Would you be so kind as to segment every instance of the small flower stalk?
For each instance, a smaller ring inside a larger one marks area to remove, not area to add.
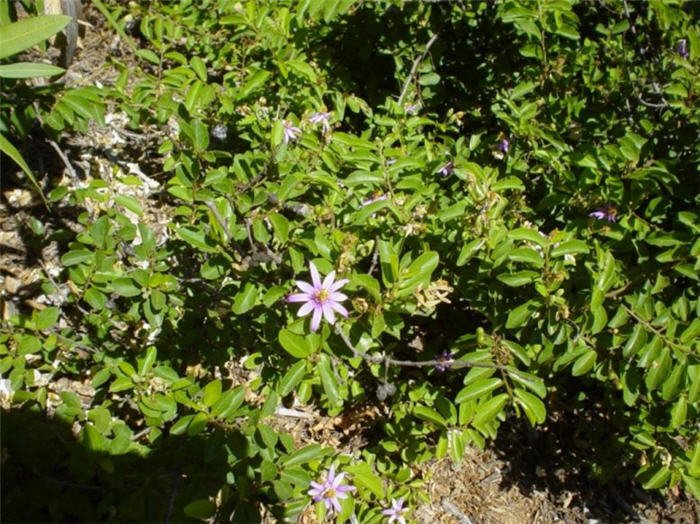
[[[604,205],[606,206],[601,207],[594,211],[587,216],[593,217],[599,220],[606,220],[612,223],[616,223],[617,213],[617,209],[613,206],[609,204]]]
[[[312,282],[295,281],[301,293],[289,295],[286,299],[287,302],[300,302],[304,303],[298,311],[297,316],[302,317],[313,313],[311,324],[312,333],[317,331],[323,317],[332,326],[335,322],[335,312],[344,317],[348,317],[348,311],[339,303],[347,299],[347,296],[339,291],[350,280],[346,279],[335,280],[336,271],[331,271],[323,280],[314,264],[310,262],[309,264]]]
[[[405,514],[408,512],[408,508],[403,506],[403,497],[398,499],[392,499],[391,504],[391,508],[386,509],[381,512],[384,515],[389,517],[386,523],[390,524],[394,522],[398,522],[400,524],[406,524]]]
[[[291,141],[295,140],[301,135],[302,131],[299,127],[295,127],[289,120],[283,120],[283,128],[284,136],[283,140],[286,145]]]
[[[331,466],[324,481],[321,483],[311,481],[311,489],[307,492],[315,503],[323,502],[327,510],[334,511],[337,513],[341,511],[339,499],[344,499],[348,497],[347,493],[355,491],[354,486],[345,485],[341,485],[346,473],[335,474],[335,466]]]

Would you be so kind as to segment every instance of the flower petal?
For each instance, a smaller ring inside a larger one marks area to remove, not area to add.
[[[321,286],[325,289],[329,289],[333,283],[335,279],[336,272],[333,270],[325,277]]]
[[[298,317],[302,317],[307,315],[317,307],[317,305],[312,301],[308,301],[298,310],[297,315]]]
[[[340,304],[336,302],[331,302],[330,304],[332,308],[342,316],[344,317],[348,317],[348,313],[347,309]]]
[[[312,262],[309,263],[310,271],[314,288],[317,290],[321,288],[321,280],[320,275],[316,267]]]
[[[344,301],[348,298],[345,294],[337,292],[332,292],[329,297],[330,300],[336,302]]]
[[[326,302],[322,307],[324,317],[332,326],[335,322],[335,315],[332,308],[333,302]]]
[[[339,513],[341,511],[341,507],[339,502],[337,498],[333,498],[329,499],[326,499],[330,501],[333,506],[335,510],[335,511]]]
[[[293,294],[286,297],[286,301],[289,302],[305,302],[310,301],[312,300],[311,296],[307,293],[300,293],[296,294]]]
[[[300,281],[296,281],[295,283],[300,290],[306,293],[312,294],[316,292],[316,289],[310,284],[306,282]]]
[[[311,323],[311,328],[312,332],[316,332],[319,328],[322,316],[322,312],[323,308],[320,306],[314,304],[312,307],[314,310],[314,312]]]
[[[334,292],[338,290],[348,283],[349,283],[349,279],[340,279],[332,284],[329,288],[329,291]]]

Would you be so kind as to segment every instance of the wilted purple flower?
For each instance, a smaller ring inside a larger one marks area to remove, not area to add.
[[[337,291],[350,281],[346,279],[335,281],[335,271],[331,271],[322,282],[319,272],[311,261],[309,265],[312,280],[312,284],[301,281],[296,281],[296,285],[303,293],[293,294],[286,298],[286,302],[306,302],[298,311],[298,316],[305,316],[314,311],[311,323],[311,330],[315,332],[319,327],[322,315],[332,326],[335,322],[335,311],[344,317],[348,317],[348,312],[339,302],[346,300],[347,296]]]
[[[307,119],[313,124],[321,123],[323,128],[324,135],[330,129],[329,120],[331,113],[329,112],[315,112]]]
[[[438,172],[444,176],[447,176],[452,174],[454,169],[454,161],[451,160],[441,168]]]
[[[404,515],[408,510],[408,508],[403,507],[403,498],[399,498],[398,500],[392,499],[391,503],[392,507],[388,509],[382,510],[383,515],[389,516],[388,523],[390,524],[396,520],[399,524],[406,524],[406,521]]]
[[[331,466],[323,483],[311,482],[312,489],[307,492],[312,498],[315,503],[323,501],[327,510],[334,510],[339,513],[342,510],[338,499],[343,499],[347,498],[347,492],[355,491],[354,486],[346,486],[340,485],[346,473],[341,473],[335,476],[335,466]]]
[[[592,212],[587,215],[599,219],[603,219],[607,220],[612,223],[616,222],[617,209],[613,206],[607,203],[606,205]]]
[[[227,137],[227,127],[223,124],[218,124],[213,128],[212,133],[212,135],[215,139],[220,140],[225,140]]]
[[[503,138],[498,144],[498,148],[501,152],[505,154],[508,152],[509,148],[509,141],[507,138]]]
[[[300,128],[296,127],[288,120],[283,120],[284,134],[284,143],[288,145],[289,141],[297,139],[300,135],[302,131]]]
[[[375,193],[369,198],[361,202],[361,207],[364,207],[372,203],[379,201],[386,200],[388,195],[379,193],[379,194]]]
[[[686,39],[682,39],[677,43],[676,48],[676,53],[684,59],[688,59],[689,57],[689,52],[687,46],[687,41]]]
[[[448,370],[453,366],[454,360],[453,355],[451,351],[447,350],[440,354],[437,358],[438,362],[435,366],[436,370],[441,371],[439,372],[444,372]]]

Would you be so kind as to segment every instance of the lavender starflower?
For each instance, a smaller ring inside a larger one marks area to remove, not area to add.
[[[387,194],[375,193],[367,199],[361,202],[361,207],[364,207],[375,202],[385,200],[387,199]]]
[[[292,122],[288,120],[283,120],[284,134],[284,143],[287,144],[291,141],[297,139],[300,135],[302,131],[300,128],[293,126]]]
[[[592,212],[587,215],[601,220],[603,219],[607,220],[612,223],[616,222],[617,209],[613,206],[608,204]]]
[[[341,511],[339,500],[347,498],[347,492],[355,491],[354,486],[340,485],[346,473],[341,473],[335,476],[335,466],[331,466],[326,477],[322,483],[318,483],[313,481],[310,483],[312,487],[307,493],[312,497],[313,501],[317,503],[323,501],[327,510],[335,510],[337,513]]]
[[[390,524],[396,520],[399,524],[406,524],[406,520],[404,514],[408,512],[408,508],[403,507],[403,497],[397,500],[393,498],[391,502],[392,507],[388,509],[382,510],[381,514],[388,516],[389,518],[387,522]]]
[[[330,129],[329,119],[332,113],[328,112],[320,112],[316,111],[308,119],[310,123],[315,124],[320,123],[322,124],[323,132],[325,135]]]
[[[438,172],[439,173],[444,176],[448,176],[452,174],[454,170],[454,161],[451,160],[441,168]]]
[[[676,51],[678,55],[687,60],[689,57],[689,52],[687,46],[687,40],[685,39],[680,39],[676,46]]]
[[[503,138],[498,144],[498,149],[504,154],[508,153],[509,147],[509,141],[507,138]]]
[[[437,359],[439,362],[435,366],[436,370],[440,372],[444,372],[450,369],[454,363],[453,355],[451,351],[447,350],[440,354]]]
[[[312,280],[312,284],[301,281],[296,281],[296,285],[303,292],[296,294],[292,294],[286,298],[286,302],[305,302],[298,311],[298,316],[305,316],[312,312],[311,329],[314,333],[318,329],[323,316],[332,326],[335,322],[335,311],[344,317],[348,317],[348,311],[339,303],[347,299],[346,295],[337,291],[350,281],[346,279],[335,280],[336,271],[331,271],[322,282],[319,272],[311,261],[309,265]]]
[[[416,114],[420,107],[419,103],[410,104],[412,103],[408,102],[404,104],[404,109],[407,114]]]

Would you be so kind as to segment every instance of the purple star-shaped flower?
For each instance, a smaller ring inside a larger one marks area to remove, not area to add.
[[[329,119],[332,113],[328,112],[314,112],[308,119],[312,124],[316,124],[320,123],[322,124],[323,132],[324,134],[328,132],[330,128]]]
[[[406,524],[406,520],[404,515],[408,510],[408,508],[403,507],[403,498],[399,498],[398,500],[392,498],[391,505],[392,507],[388,509],[382,510],[381,514],[388,516],[389,518],[387,522],[390,524],[396,520],[399,524]]]
[[[438,172],[439,173],[444,176],[447,176],[452,174],[454,170],[454,161],[451,160],[441,168]]]
[[[439,362],[435,366],[436,370],[442,372],[449,370],[452,366],[454,362],[453,353],[448,350],[440,354],[437,359]]]
[[[607,220],[612,223],[616,222],[617,209],[613,205],[608,204],[592,212],[587,215],[601,220],[603,219]]]
[[[312,497],[313,501],[317,503],[323,501],[327,510],[333,510],[337,512],[341,511],[339,500],[347,498],[347,492],[355,491],[354,486],[340,485],[346,473],[335,474],[335,466],[331,466],[323,482],[319,483],[313,481],[310,483],[312,487],[307,493]]]
[[[315,265],[311,261],[309,265],[312,280],[312,284],[301,281],[296,281],[296,285],[303,292],[290,295],[286,298],[286,302],[305,302],[298,311],[298,316],[305,316],[313,312],[310,329],[314,332],[318,330],[323,316],[332,326],[335,322],[335,311],[344,317],[348,317],[348,311],[339,303],[347,299],[347,295],[337,292],[350,281],[346,279],[335,280],[336,271],[330,272],[323,281]]]
[[[507,138],[503,138],[498,144],[498,148],[501,152],[505,154],[508,152],[510,144],[508,139]]]
[[[685,39],[680,39],[676,46],[676,51],[679,56],[680,56],[684,59],[688,59],[689,57],[689,52],[687,46],[687,40]]]
[[[283,120],[284,134],[284,143],[287,144],[291,141],[296,139],[300,136],[302,131],[300,128],[296,127],[288,120]]]

